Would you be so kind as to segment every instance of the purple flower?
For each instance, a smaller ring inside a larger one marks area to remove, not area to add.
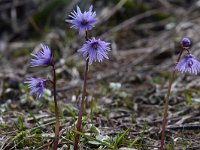
[[[79,7],[77,5],[77,13],[76,11],[70,12],[72,13],[68,16],[72,18],[72,20],[70,20],[66,19],[65,21],[70,23],[74,25],[71,26],[71,28],[79,29],[79,33],[81,34],[85,31],[87,30],[91,30],[93,28],[96,21],[96,12],[92,12],[93,6],[91,5],[89,9],[90,10],[86,12],[86,11],[82,13]]]
[[[187,72],[191,74],[197,75],[200,70],[200,63],[194,56],[190,54],[186,54],[183,59],[179,62],[178,63],[175,68],[175,70],[176,70],[182,73]]]
[[[190,47],[191,43],[189,39],[186,37],[182,39],[182,46],[185,47]]]
[[[29,78],[27,78],[27,79],[24,83],[28,84],[28,86],[30,90],[30,94],[32,94],[36,95],[36,99],[38,99],[42,96],[44,92],[44,88],[45,82],[47,80],[43,79],[31,78],[33,77]]]
[[[31,55],[35,58],[31,59],[31,65],[32,67],[39,66],[46,66],[53,65],[53,59],[51,51],[47,45],[45,45],[41,44],[42,49],[34,54],[32,53]]]
[[[101,39],[95,39],[93,36],[93,38],[88,40],[87,42],[86,40],[86,44],[82,45],[84,46],[78,50],[78,52],[82,52],[84,57],[87,57],[85,58],[89,59],[89,64],[92,64],[92,62],[98,60],[98,62],[100,62],[104,59],[103,58],[109,59],[107,55],[108,53],[106,52],[110,51],[110,46],[109,48],[110,43],[105,42],[100,40]]]

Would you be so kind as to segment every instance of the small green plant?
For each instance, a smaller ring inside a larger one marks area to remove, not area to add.
[[[130,129],[127,129],[123,134],[119,135],[117,135],[114,143],[114,149],[118,149],[119,144],[121,143],[123,139],[128,133]]]

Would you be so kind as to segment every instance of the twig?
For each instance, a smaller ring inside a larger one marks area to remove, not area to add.
[[[171,125],[167,126],[167,129],[174,130],[199,130],[200,128],[200,124],[196,125],[190,124],[185,124],[181,125]]]
[[[9,9],[13,7],[18,7],[22,5],[26,5],[26,3],[28,4],[31,3],[29,2],[33,0],[25,0],[27,1],[18,1],[17,3],[13,3],[13,0],[12,2],[8,2],[5,4],[1,4],[0,7],[0,11],[5,11],[3,10]]]
[[[165,20],[158,21],[154,22],[156,21],[150,23],[140,24],[139,24],[133,29],[138,30],[145,30],[157,27],[165,26],[166,24],[170,22],[170,20],[169,19],[165,19]]]
[[[118,32],[120,30],[124,28],[129,26],[139,20],[144,18],[149,17],[158,13],[160,13],[161,9],[153,9],[155,10],[151,10],[141,14],[134,16],[131,18],[112,28],[112,29],[105,33],[101,35],[101,38],[104,38],[108,36],[108,35],[112,35],[112,33]]]
[[[98,17],[100,18],[98,19],[96,24],[99,25],[105,22],[106,21],[116,13],[117,11],[121,9],[123,5],[128,1],[126,0],[120,0],[116,5],[115,7],[109,10],[109,12],[106,12],[108,13],[101,15],[103,16]]]

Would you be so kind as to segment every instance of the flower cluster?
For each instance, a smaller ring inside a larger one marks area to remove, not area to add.
[[[41,44],[41,50],[35,53],[30,54],[34,57],[31,60],[30,65],[31,63],[31,67],[44,66],[52,66],[54,65],[53,58],[51,51],[47,45]],[[28,86],[30,90],[30,94],[32,94],[36,96],[36,99],[38,99],[44,94],[45,82],[48,80],[44,79],[36,78],[30,77],[29,79],[28,77],[24,83],[28,84]]]
[[[188,48],[190,47],[191,43],[189,39],[187,38],[183,38],[182,43],[182,45],[185,49],[186,47],[187,53],[182,60],[178,62],[175,68],[175,70],[176,70],[182,73],[189,72],[187,73],[192,74],[197,75],[200,71],[200,62],[191,54],[190,53]]]
[[[83,47],[78,50],[78,52],[82,52],[84,58],[89,59],[89,63],[90,65],[95,61],[102,62],[104,58],[109,59],[108,56],[108,51],[110,51],[110,46],[109,48],[110,43],[108,43],[94,37],[92,38],[87,40]],[[71,20],[64,20],[69,23],[74,24],[70,27],[77,29],[79,29],[79,33],[83,33],[85,31],[90,30],[93,28],[96,21],[96,12],[92,12],[93,5],[92,7],[91,5],[88,12],[86,12],[82,13],[79,7],[77,5],[77,12],[75,11],[72,12],[71,15],[68,15],[73,19]]]

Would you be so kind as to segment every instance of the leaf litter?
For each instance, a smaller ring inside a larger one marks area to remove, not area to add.
[[[170,71],[172,71],[176,55],[180,49],[180,40],[185,36],[192,38],[192,50],[196,57],[200,57],[199,46],[199,28],[198,1],[190,2],[188,5],[186,1],[181,3],[177,1],[144,2],[140,4],[135,4],[130,1],[119,1],[119,3],[108,2],[105,9],[110,8],[111,14],[97,24],[97,35],[112,42],[112,56],[109,60],[99,65],[95,64],[89,68],[90,73],[88,79],[88,96],[87,107],[83,121],[84,125],[80,146],[84,149],[159,149],[160,139],[160,128],[162,121],[163,105]],[[0,78],[0,114],[0,149],[45,149],[50,148],[53,140],[54,131],[53,100],[51,96],[51,91],[46,91],[44,96],[38,101],[28,94],[27,87],[22,84],[26,76],[34,75],[33,71],[28,67],[29,51],[42,41],[49,41],[50,46],[55,48],[57,56],[62,58],[57,67],[58,75],[58,94],[61,123],[59,147],[62,149],[68,149],[72,148],[75,132],[75,125],[78,112],[78,103],[81,92],[81,88],[83,81],[83,70],[84,62],[74,51],[80,47],[80,39],[73,37],[73,33],[69,33],[71,37],[66,39],[65,26],[59,26],[60,30],[53,30],[56,28],[51,26],[47,30],[48,32],[41,38],[37,38],[34,40],[24,40],[25,35],[22,34],[20,38],[8,41],[1,37],[1,41],[5,42],[6,46],[6,51],[2,49],[0,53],[1,58],[0,63],[1,67]],[[166,149],[200,149],[200,129],[199,118],[200,114],[199,91],[200,83],[198,77],[183,75],[178,75],[173,85],[173,91],[170,98],[170,102],[167,131],[166,132]],[[131,9],[138,8],[139,5],[142,10],[136,10],[136,15],[130,14]],[[51,74],[46,74],[39,70],[38,75],[51,77]],[[106,2],[102,1],[99,6],[103,7]],[[22,7],[30,5],[26,3],[22,3]],[[27,28],[21,28],[22,31],[27,31]],[[11,39],[15,36],[7,34]],[[68,7],[68,9],[73,8],[74,4]],[[159,21],[164,21],[164,23],[156,23]],[[115,18],[121,18],[120,22]],[[127,12],[127,16],[122,15]],[[59,11],[54,14],[60,14]],[[51,42],[56,39],[57,42]],[[104,11],[104,9],[98,11]]]

